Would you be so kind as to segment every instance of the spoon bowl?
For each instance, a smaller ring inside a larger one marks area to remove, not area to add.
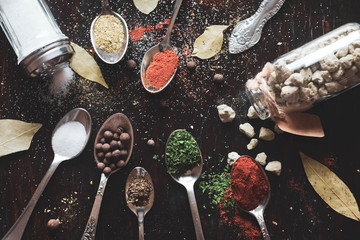
[[[138,217],[139,227],[139,240],[145,239],[144,238],[144,218],[148,211],[152,208],[154,201],[154,189],[150,174],[143,168],[141,167],[135,167],[130,173],[127,179],[125,189],[125,193],[126,201],[128,204],[129,209]],[[132,182],[135,178],[143,178],[150,183],[151,187],[152,187],[152,191],[149,198],[149,202],[144,206],[137,206],[133,204],[128,201],[128,191],[130,186]]]
[[[94,144],[94,154],[95,162],[98,164],[100,161],[96,153],[95,146],[99,141],[102,137],[105,131],[108,130],[115,132],[120,128],[130,135],[130,139],[126,147],[127,151],[127,156],[121,168],[117,168],[112,170],[108,175],[102,172],[98,189],[95,199],[88,221],[81,239],[84,240],[95,239],[97,224],[103,196],[107,182],[111,174],[112,174],[126,166],[131,156],[133,148],[134,140],[134,134],[132,126],[130,120],[123,113],[117,113],[110,116],[103,124],[99,130],[96,136]]]
[[[164,38],[159,44],[152,47],[146,52],[143,58],[141,65],[141,81],[143,86],[148,92],[153,93],[157,93],[161,91],[166,88],[172,80],[176,72],[176,69],[173,74],[170,78],[165,85],[160,88],[157,88],[151,85],[146,76],[146,71],[154,57],[157,53],[162,52],[169,50],[176,52],[177,52],[176,48],[172,47],[170,43],[170,38],[173,27],[182,2],[182,0],[176,0],[170,22],[168,27],[167,32]]]
[[[109,5],[108,0],[102,0],[102,8],[103,8],[99,16],[98,16],[93,20],[90,28],[90,32],[91,42],[95,51],[101,60],[109,64],[114,64],[120,61],[124,56],[126,52],[128,46],[129,38],[129,33],[128,29],[127,24],[123,18],[122,19],[121,15],[111,10]],[[99,17],[103,15],[112,15],[119,19],[123,28],[124,34],[124,40],[120,48],[117,52],[113,53],[109,53],[102,50],[97,44],[95,40],[94,31],[94,27],[96,22],[99,18]]]
[[[259,224],[262,235],[265,240],[270,240],[270,236],[267,229],[263,215],[266,207],[270,199],[271,193],[270,183],[266,174],[264,170],[261,165],[250,156],[246,155],[243,155],[239,157],[246,157],[251,159],[257,166],[261,171],[266,181],[268,189],[266,194],[257,207],[251,210],[247,210],[242,208],[238,206],[241,210],[250,214],[254,216],[258,222]]]
[[[7,233],[3,238],[3,240],[21,239],[25,229],[28,221],[37,202],[53,174],[61,162],[72,159],[78,156],[84,149],[88,141],[91,131],[92,122],[90,114],[84,109],[80,108],[76,108],[67,113],[58,123],[54,129],[52,136],[52,141],[53,143],[55,133],[64,125],[70,122],[79,122],[84,126],[85,130],[85,137],[82,143],[82,147],[77,149],[78,151],[71,153],[73,154],[68,155],[54,151],[54,158],[50,166],[37,188],[29,202],[24,210],[17,220]],[[69,142],[64,142],[65,145],[70,144]]]
[[[197,180],[200,177],[203,165],[203,160],[201,152],[199,147],[197,143],[196,144],[197,148],[199,152],[201,162],[199,166],[196,166],[184,173],[179,176],[173,176],[171,173],[170,175],[174,180],[182,185],[186,188],[191,211],[195,230],[196,238],[198,240],[203,240],[204,238],[199,214],[195,196],[194,189],[194,185]],[[186,131],[183,129],[179,129],[172,132],[168,138],[166,145],[165,154],[165,160],[168,170],[168,161],[167,157],[168,149],[168,144],[174,135],[176,133],[180,131]]]

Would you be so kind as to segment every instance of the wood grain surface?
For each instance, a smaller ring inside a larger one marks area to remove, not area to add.
[[[124,189],[127,176],[134,167],[142,166],[149,172],[155,185],[155,204],[145,218],[145,239],[162,240],[196,239],[185,188],[173,181],[166,171],[164,152],[166,139],[173,130],[180,128],[187,129],[198,142],[205,160],[203,171],[222,172],[226,164],[227,154],[232,151],[253,156],[264,151],[268,156],[268,161],[278,160],[282,163],[281,177],[268,173],[272,190],[271,200],[265,212],[265,219],[272,239],[358,239],[360,235],[360,224],[335,212],[324,203],[308,182],[299,155],[299,151],[320,161],[332,170],[346,183],[360,204],[360,88],[356,87],[337,97],[322,103],[310,110],[320,116],[325,132],[325,137],[319,139],[285,134],[277,135],[275,140],[270,142],[261,141],[254,150],[248,151],[246,147],[250,140],[238,131],[239,124],[248,121],[246,114],[250,104],[244,92],[244,85],[247,79],[255,75],[265,63],[337,27],[350,22],[360,22],[360,0],[287,0],[279,12],[265,25],[260,42],[245,53],[230,55],[228,51],[228,39],[235,23],[252,15],[260,4],[260,0],[196,0],[183,2],[173,31],[172,42],[180,52],[180,65],[174,81],[160,94],[152,95],[144,90],[140,81],[140,63],[145,52],[165,35],[166,27],[147,31],[139,41],[130,40],[127,52],[123,60],[116,65],[106,65],[94,54],[110,89],[77,76],[62,93],[55,93],[50,82],[45,79],[27,77],[17,63],[17,58],[4,33],[0,31],[0,118],[42,123],[43,126],[35,136],[29,150],[5,156],[0,158],[0,237],[4,236],[22,212],[51,163],[53,156],[51,145],[51,136],[54,126],[65,113],[76,107],[83,107],[91,113],[93,120],[93,130],[88,146],[79,157],[61,164],[52,178],[35,208],[22,239],[80,239],[90,213],[100,179],[93,157],[93,142],[99,128],[108,117],[117,112],[126,114],[133,124],[135,139],[133,154],[127,166],[110,177],[103,199],[96,239],[138,239],[137,218],[126,206]],[[56,0],[47,2],[63,32],[73,41],[93,54],[89,32],[91,22],[101,10],[100,1],[91,0]],[[202,193],[197,182],[195,191],[205,238],[209,240],[253,239],[244,230],[226,225],[219,215],[219,210],[211,207],[208,195]],[[149,15],[142,14],[134,7],[133,0],[120,1],[110,1],[111,8],[123,15],[131,31],[140,27],[156,26],[170,18],[173,4],[171,0],[160,0],[158,7]],[[224,33],[224,44],[220,53],[207,61],[190,57],[195,39],[204,31],[205,27],[213,24],[232,24]],[[233,123],[222,124],[217,114],[216,106],[223,103],[233,107],[238,115]],[[51,231],[46,227],[48,219],[58,218],[63,222],[57,231]],[[273,128],[273,121],[250,120],[257,133],[262,126]],[[226,81],[222,84],[211,81],[215,73],[223,74]],[[186,68],[187,60],[193,60],[198,64],[194,72]],[[126,69],[126,62],[129,58],[138,63],[134,70]],[[245,214],[241,216],[257,226],[254,218]],[[151,138],[155,140],[155,147],[148,146],[146,141]],[[153,159],[154,154],[158,156],[159,161]]]

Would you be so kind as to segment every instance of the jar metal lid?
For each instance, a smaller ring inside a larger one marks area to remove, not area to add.
[[[45,72],[50,69],[56,65],[69,59],[70,59],[74,52],[73,48],[70,44],[69,40],[67,38],[62,40],[54,42],[46,46],[35,51],[30,54],[19,63],[25,70],[28,75],[35,77]]]

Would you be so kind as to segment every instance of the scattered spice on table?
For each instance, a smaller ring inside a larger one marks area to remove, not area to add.
[[[192,136],[192,135],[185,130],[176,130],[171,136],[168,141],[166,148],[166,162],[168,170],[168,173],[177,178],[196,167],[201,165],[201,154],[198,147],[196,140]]]
[[[178,66],[178,58],[175,52],[170,50],[166,50],[168,51],[156,53],[154,57],[146,71],[146,77],[150,84],[152,86],[158,89],[161,88],[167,84],[175,72]]]
[[[235,200],[238,206],[242,209],[249,211],[255,209],[264,198],[269,190],[268,186],[267,181],[261,169],[251,158],[246,156],[242,156],[234,163],[232,172],[231,177],[231,189]]]
[[[150,199],[151,193],[152,195],[153,189],[152,185],[147,179],[140,177],[138,177],[133,179],[130,184],[129,188],[127,192],[128,196],[128,198],[127,202],[134,205],[139,207],[146,206],[148,203]]]
[[[258,240],[262,239],[261,237],[260,230],[255,219],[250,215],[242,211],[238,208],[236,206],[233,194],[232,193],[230,185],[231,173],[231,169],[230,165],[226,165],[223,172],[217,173],[203,173],[201,177],[201,181],[199,185],[203,192],[204,193],[208,193],[212,206],[215,206],[219,211],[220,220],[229,227],[233,228],[234,232],[239,239],[245,239]]]
[[[113,15],[101,15],[96,21],[94,27],[94,35],[95,41],[99,48],[105,52],[113,54],[119,51],[124,41],[125,37],[124,27],[121,22],[120,19]]]

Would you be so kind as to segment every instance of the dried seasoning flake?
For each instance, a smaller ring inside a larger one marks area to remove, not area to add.
[[[124,27],[121,22],[120,19],[113,15],[101,15],[96,21],[94,25],[94,35],[95,41],[98,47],[105,52],[112,54],[117,53],[121,48],[124,42],[125,36]]]
[[[138,177],[131,181],[127,194],[128,194],[128,198],[127,202],[138,207],[142,207],[147,205],[149,203],[151,194],[152,194],[153,190],[152,184],[146,179],[141,177]]]
[[[311,158],[300,152],[300,155],[305,171],[307,177],[314,189],[325,202],[332,208],[339,213],[345,216],[360,222],[360,212],[356,200],[353,195],[349,188],[345,184],[338,176],[325,166],[319,162]]]
[[[34,135],[43,125],[36,123],[29,123],[18,120],[6,119],[0,119],[0,157],[13,153],[29,149],[32,139]]]

